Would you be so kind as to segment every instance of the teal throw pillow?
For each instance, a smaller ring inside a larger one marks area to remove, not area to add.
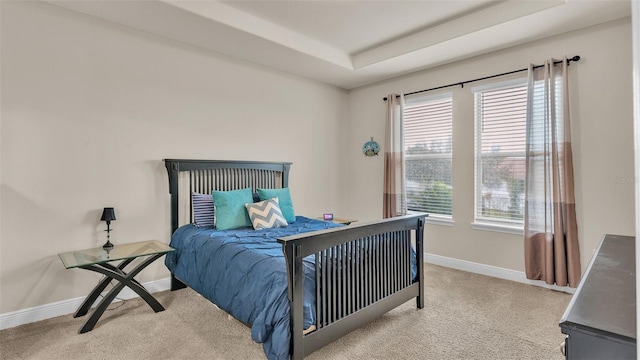
[[[294,222],[296,218],[292,201],[290,193],[289,188],[281,188],[279,189],[257,189],[258,195],[259,193],[260,200],[267,200],[276,197],[279,199],[279,205],[283,215],[287,222],[290,223]]]
[[[228,191],[212,191],[213,201],[215,206],[216,220],[216,228],[219,230],[225,230],[246,227],[251,227],[252,223],[247,213],[245,206],[246,203],[253,203],[252,189],[250,188],[243,189]]]

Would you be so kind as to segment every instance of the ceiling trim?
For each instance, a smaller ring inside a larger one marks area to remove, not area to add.
[[[195,1],[161,0],[162,2],[191,13],[217,22],[266,40],[329,62],[347,69],[353,70],[353,63],[350,55],[317,40],[265,20],[216,1]]]
[[[499,2],[474,12],[450,20],[437,26],[431,27],[388,43],[354,55],[354,68],[357,69],[426,48],[476,32],[528,15],[553,7],[565,4],[565,0],[555,0],[551,1],[535,1]]]
[[[149,0],[110,1],[106,0],[43,0],[46,2],[85,14],[209,50],[245,61],[346,89],[351,89],[391,78],[457,61],[628,16],[631,11],[629,1],[557,0],[513,1],[498,1],[463,15],[354,54],[347,54],[336,47],[217,1]]]

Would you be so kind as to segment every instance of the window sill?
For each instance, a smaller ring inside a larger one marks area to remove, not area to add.
[[[426,220],[425,222],[430,225],[451,226],[453,226],[454,222],[453,219],[434,217],[436,216],[429,215]]]
[[[524,235],[524,231],[522,227],[519,227],[502,225],[486,223],[473,222],[471,225],[472,228],[478,230],[498,232],[511,234],[518,235]]]
[[[436,225],[447,226],[453,226],[454,224],[454,220],[450,217],[445,217],[445,216],[429,214],[426,218],[425,221],[426,224]],[[408,210],[407,214],[424,214],[423,212]]]
[[[451,227],[454,226],[454,220],[450,218],[446,218],[438,217],[431,215],[426,218],[426,224],[434,225],[447,226]]]

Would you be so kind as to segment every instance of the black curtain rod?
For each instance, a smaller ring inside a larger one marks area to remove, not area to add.
[[[464,87],[464,84],[475,82],[492,78],[503,76],[525,71],[529,71],[527,67],[522,69],[516,70],[498,74],[470,80],[459,82],[441,86],[412,92],[404,94],[404,96],[407,96],[419,93],[431,91],[445,88],[449,87],[458,86]],[[577,55],[567,59],[567,65],[569,65],[571,61],[576,61],[576,62],[580,60],[580,56]],[[544,65],[537,65],[532,68],[537,68],[544,67]],[[558,61],[553,64],[558,64],[562,63],[562,61]],[[387,101],[387,97],[383,97],[383,101]]]

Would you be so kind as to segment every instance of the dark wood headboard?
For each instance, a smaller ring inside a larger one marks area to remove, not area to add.
[[[258,188],[281,188],[288,187],[288,179],[291,162],[234,161],[228,160],[203,160],[181,159],[163,159],[167,170],[169,179],[169,191],[171,195],[171,232],[173,233],[179,226],[180,213],[179,196],[189,196],[192,192],[209,193],[214,190],[225,191],[251,187],[254,191]],[[185,195],[187,187],[180,186],[183,182],[188,185],[188,191]],[[193,220],[190,209],[189,219]]]

